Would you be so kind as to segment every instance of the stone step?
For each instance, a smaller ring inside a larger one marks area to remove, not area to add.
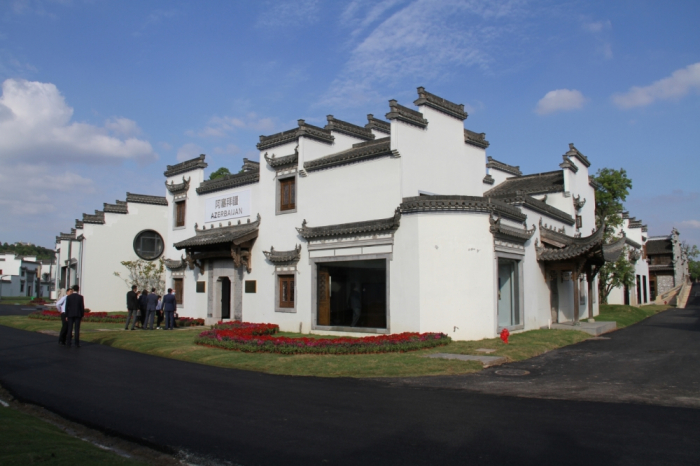
[[[425,355],[424,357],[440,359],[455,359],[465,361],[477,361],[482,363],[486,367],[502,364],[508,361],[504,357],[496,356],[474,355],[469,355],[446,353],[432,353],[434,354]]]
[[[555,323],[551,325],[551,329],[564,330],[573,330],[585,332],[594,336],[597,336],[616,330],[616,322],[603,322],[598,321],[594,322],[580,322],[575,325],[571,322],[563,323]]]

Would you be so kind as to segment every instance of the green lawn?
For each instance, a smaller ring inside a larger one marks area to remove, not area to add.
[[[524,360],[554,349],[573,344],[587,339],[591,336],[583,332],[567,330],[536,330],[512,334],[508,345],[504,344],[499,338],[453,342],[446,346],[413,352],[357,355],[286,355],[263,353],[245,353],[200,346],[193,343],[195,337],[205,327],[191,327],[170,332],[162,331],[124,331],[122,324],[86,323],[81,326],[81,340],[153,355],[209,365],[278,374],[329,377],[397,377],[462,374],[480,371],[483,366],[477,362],[424,358],[426,354],[441,352],[445,353],[478,355],[477,348],[496,349],[489,355],[506,357],[510,361]],[[620,329],[667,308],[663,306],[646,306],[639,308],[628,306],[602,305],[598,321],[616,321]],[[0,324],[30,331],[60,330],[60,322],[31,319],[23,316],[1,316]],[[296,337],[301,334],[283,332],[283,336]],[[303,335],[307,337],[322,337],[315,335]]]
[[[103,450],[83,440],[70,436],[57,427],[45,421],[19,411],[11,407],[7,408],[0,406],[0,464],[7,466],[15,465],[19,466],[32,465],[64,465],[68,466],[93,464],[106,465],[146,465],[144,463],[121,457],[109,451]]]
[[[671,308],[667,305],[647,305],[639,307],[624,305],[612,305],[600,304],[600,315],[595,318],[598,321],[615,321],[617,324],[617,328],[622,328],[631,325],[660,312]]]

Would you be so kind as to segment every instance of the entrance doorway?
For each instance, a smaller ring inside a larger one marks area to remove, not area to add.
[[[498,259],[498,324],[499,328],[513,327],[521,324],[520,320],[518,298],[519,293],[517,280],[518,274],[517,261],[505,259]]]
[[[559,307],[558,271],[550,271],[550,305],[551,319],[552,323],[558,323]]]
[[[227,277],[220,277],[221,289],[221,319],[231,319],[231,280]]]

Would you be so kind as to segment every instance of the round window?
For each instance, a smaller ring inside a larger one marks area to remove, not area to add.
[[[134,240],[133,246],[134,250],[139,257],[146,260],[154,260],[161,256],[163,252],[163,240],[160,234],[152,230],[144,230],[137,234]]]

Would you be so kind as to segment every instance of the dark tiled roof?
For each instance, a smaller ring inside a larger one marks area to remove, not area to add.
[[[518,192],[525,194],[541,194],[559,192],[564,192],[564,180],[563,171],[559,170],[558,171],[548,172],[509,178],[485,193],[485,196],[493,196],[505,194],[514,194]]]
[[[464,137],[465,143],[478,147],[486,149],[490,144],[485,138],[485,133],[478,133],[471,131],[467,129],[464,129]]]
[[[673,265],[670,265],[661,264],[657,265],[649,265],[649,270],[655,272],[674,272],[674,268]]]
[[[600,228],[591,235],[584,238],[575,238],[544,228],[540,228],[540,236],[543,238],[550,237],[554,237],[556,242],[562,242],[566,245],[561,248],[553,248],[537,247],[537,255],[539,261],[550,261],[567,260],[582,256],[592,250],[603,245],[604,237],[604,228]]]
[[[257,220],[253,222],[237,224],[237,225],[206,229],[206,227],[200,230],[195,226],[196,235],[183,241],[174,244],[176,249],[193,248],[227,243],[240,244],[257,236],[260,223],[260,216],[258,215]]]
[[[185,269],[186,265],[187,265],[184,259],[185,258],[181,258],[176,260],[164,259],[164,263],[165,267],[172,271],[182,270]]]
[[[166,188],[171,194],[175,194],[186,193],[189,189],[191,177],[186,178],[183,176],[182,178],[183,182],[176,184],[172,180],[169,185],[166,180],[165,184]]]
[[[488,174],[482,179],[483,183],[493,185],[495,182],[494,178],[489,174]]]
[[[198,169],[202,169],[208,166],[204,161],[206,155],[202,154],[199,157],[189,160],[180,163],[175,165],[168,165],[166,170],[164,173],[165,177],[173,176]]]
[[[264,256],[265,254],[266,259],[273,263],[282,263],[299,262],[301,255],[301,245],[298,245],[295,249],[288,251],[280,251],[274,250],[274,247],[271,247],[269,252],[267,251],[263,251]]]
[[[87,214],[83,213],[83,223],[96,224],[104,224],[105,220],[104,211],[95,210],[95,214]]]
[[[390,123],[379,119],[375,118],[373,114],[367,114],[368,123],[364,127],[371,130],[373,129],[390,135]]]
[[[57,237],[56,235],[56,243],[58,243],[62,240],[75,240],[76,238],[76,229],[71,229],[71,233],[65,233],[61,232]]]
[[[427,127],[428,121],[423,116],[423,114],[417,111],[398,104],[396,100],[393,99],[389,101],[390,108],[390,112],[386,114],[386,118],[390,120],[397,120],[405,123],[423,128]]]
[[[494,220],[493,216],[489,217],[491,233],[498,237],[504,237],[508,239],[525,242],[532,237],[536,229],[534,225],[532,229],[528,230],[525,226],[521,229],[506,225],[501,223],[501,217],[497,216]]]
[[[243,158],[243,160],[242,171],[247,172],[255,171],[259,171],[260,169],[260,163],[255,161],[250,160],[246,158]]]
[[[304,163],[304,170],[311,171],[329,168],[340,165],[359,162],[379,157],[394,155],[390,147],[390,138],[387,137],[363,143],[354,144],[352,148],[341,152],[329,155],[310,161]]]
[[[376,138],[370,129],[337,119],[332,115],[328,115],[327,118],[328,124],[323,128],[327,130],[339,132],[353,137],[365,140],[372,140]]]
[[[121,201],[117,200],[115,204],[104,203],[103,208],[104,212],[109,213],[128,214],[128,205],[126,201]]]
[[[499,215],[509,219],[521,222],[525,221],[527,217],[518,209],[498,200],[483,197],[471,196],[447,195],[439,195],[425,196],[420,196],[404,198],[399,210],[404,214],[423,212],[443,212],[447,211],[454,212],[488,212]]]
[[[599,189],[600,185],[599,184],[594,178],[592,175],[589,175],[589,185],[595,189]]]
[[[661,254],[668,255],[673,254],[673,250],[672,243],[670,239],[649,239],[646,244],[646,251],[647,255],[654,255]]]
[[[425,91],[424,87],[418,87],[417,90],[419,98],[413,103],[418,106],[424,105],[432,108],[453,117],[463,121],[468,117],[467,112],[465,112],[463,104],[456,104],[426,91]]]
[[[568,158],[574,157],[578,158],[586,167],[590,167],[592,165],[589,161],[586,156],[584,156],[581,152],[576,149],[573,143],[569,143],[569,151],[566,152],[565,156],[570,157]]]
[[[296,166],[298,162],[298,153],[295,149],[295,153],[290,155],[279,157],[275,157],[274,153],[270,158],[265,152],[264,157],[270,167],[275,168],[280,168],[287,167]]]
[[[330,144],[335,140],[328,130],[308,124],[301,118],[298,122],[298,128],[293,129],[267,136],[260,135],[260,141],[257,145],[258,150],[264,150],[298,140],[299,137],[307,137]]]
[[[627,244],[633,247],[633,248],[640,249],[642,248],[642,245],[626,237],[626,244]]]
[[[315,227],[308,227],[306,221],[303,222],[301,228],[296,228],[300,236],[308,240],[313,239],[343,236],[353,236],[363,234],[395,231],[399,227],[401,212],[397,209],[394,216],[388,218],[366,221]]]
[[[563,169],[569,169],[575,173],[578,172],[579,168],[571,161],[572,160],[565,155],[563,157],[563,161],[559,166]]]
[[[84,228],[84,224],[82,220],[75,219],[75,228],[78,229],[82,229]]]
[[[520,193],[489,196],[487,192],[485,196],[496,199],[511,205],[520,206],[525,206],[535,211],[563,222],[569,225],[575,225],[575,220],[572,216],[565,212],[536,199],[529,195]]]
[[[212,180],[206,180],[202,182],[198,188],[196,188],[196,192],[201,195],[202,194],[214,192],[236,187],[255,183],[259,182],[260,176],[259,171],[252,171],[236,174],[228,175]]]
[[[503,163],[494,159],[490,156],[487,157],[488,163],[487,161],[486,167],[499,170],[513,175],[520,176],[522,175],[522,173],[518,166],[514,166]]]
[[[155,196],[149,195],[135,194],[127,192],[126,195],[126,202],[139,203],[144,204],[159,205],[168,206],[167,199],[163,196]]]

